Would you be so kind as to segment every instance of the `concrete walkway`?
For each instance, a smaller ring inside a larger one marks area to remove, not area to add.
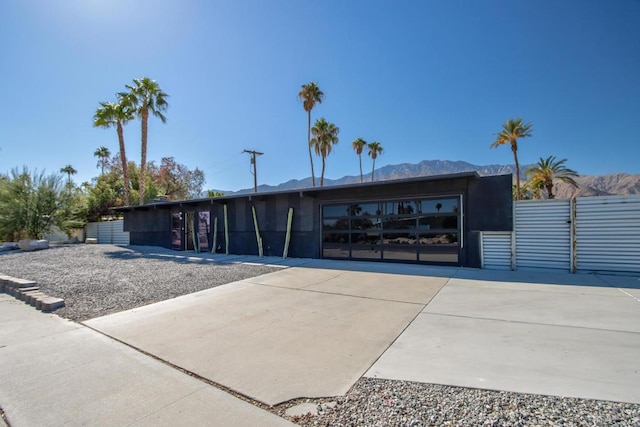
[[[0,403],[12,427],[44,425],[51,426],[121,425],[136,426],[215,425],[272,426],[292,425],[283,419],[234,397],[152,358],[74,322],[67,321],[51,314],[44,314],[5,294],[0,294]]]
[[[532,273],[469,271],[460,270],[399,338],[371,368],[365,376],[529,393],[640,403],[640,280],[636,277],[627,277]]]
[[[265,260],[204,255],[212,262],[264,262],[282,266],[283,270],[86,322],[85,326],[38,312],[0,293],[0,402],[12,425],[170,425],[181,424],[234,425],[287,425],[286,421],[223,392],[112,339],[107,335],[261,402],[274,404],[295,398],[343,395],[362,376],[524,392],[640,403],[640,279],[631,277],[488,271],[408,265],[318,260]]]

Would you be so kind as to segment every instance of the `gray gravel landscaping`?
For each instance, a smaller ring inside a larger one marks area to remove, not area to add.
[[[188,259],[185,254],[157,247],[102,245],[90,245],[78,244],[53,247],[46,250],[29,252],[15,251],[0,253],[0,274],[36,281],[43,293],[65,299],[65,307],[54,311],[57,315],[76,321],[81,321],[149,304],[278,270],[279,268],[260,265],[234,264],[219,264],[204,256],[197,259]]]
[[[253,402],[258,406],[284,417],[287,409],[302,403],[310,403],[318,407],[317,416],[288,417],[301,426],[587,426],[640,426],[640,405],[622,403],[483,390],[401,381],[361,378],[345,396],[321,399],[301,399],[272,407]],[[35,280],[45,293],[65,299],[66,306],[54,313],[72,320],[79,321],[137,307],[278,270],[280,268],[261,265],[239,264],[221,264],[205,254],[192,257],[188,254],[155,247],[123,247],[111,245],[68,245],[35,252],[0,252],[0,273],[24,279]],[[2,412],[0,408],[0,425],[2,425]]]
[[[290,402],[277,408],[276,413],[282,416],[287,408],[305,402],[317,403],[318,415],[288,418],[301,426],[331,426],[335,427],[358,426],[525,426],[640,426],[640,405],[623,403],[483,390],[403,381],[361,378],[346,396],[329,399],[310,399]]]

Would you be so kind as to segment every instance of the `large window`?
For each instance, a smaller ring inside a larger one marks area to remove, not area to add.
[[[325,258],[375,259],[435,263],[458,263],[460,247],[460,197],[442,197],[417,199],[374,201],[355,203],[328,204],[322,206],[322,253]]]

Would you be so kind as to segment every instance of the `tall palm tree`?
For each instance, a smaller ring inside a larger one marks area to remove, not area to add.
[[[556,160],[555,156],[550,156],[545,159],[541,158],[533,167],[526,172],[527,176],[531,178],[531,182],[536,183],[540,186],[544,186],[546,190],[549,199],[553,199],[555,196],[553,193],[553,188],[554,180],[558,180],[571,185],[577,188],[578,186],[574,178],[578,176],[577,172],[564,166],[567,159]]]
[[[383,148],[380,143],[381,142],[374,141],[376,142],[369,143],[367,144],[368,150],[368,155],[372,158],[373,162],[372,174],[371,179],[372,183],[374,181],[375,163],[377,156],[382,154],[383,152]]]
[[[77,174],[77,170],[71,165],[69,164],[59,170],[61,173],[65,173],[68,175],[67,186],[71,186],[71,175],[73,175]]]
[[[518,139],[532,136],[532,123],[524,123],[522,118],[519,117],[515,119],[509,119],[504,122],[502,130],[496,134],[496,140],[489,146],[492,148],[509,143],[514,156],[516,180],[516,200],[520,200],[520,170],[517,155],[517,143]]]
[[[133,109],[129,95],[120,93],[118,96],[118,103],[104,102],[100,103],[101,108],[97,108],[93,121],[94,127],[108,128],[112,126],[116,127],[118,137],[120,157],[122,165],[124,184],[124,201],[125,205],[130,205],[130,189],[131,189],[125,145],[123,129],[124,125],[135,118]]]
[[[111,155],[110,151],[107,147],[103,146],[99,146],[94,153],[94,157],[98,157],[98,161],[97,166],[101,168],[101,174],[104,175],[105,168]]]
[[[367,144],[367,143],[363,138],[359,137],[359,138],[352,142],[352,147],[356,152],[359,158],[360,173],[361,183],[363,182],[363,177],[362,166],[361,155],[364,148]]]
[[[311,82],[305,85],[302,85],[302,88],[298,94],[298,98],[303,102],[303,108],[308,114],[308,143],[312,182],[313,187],[315,187],[315,178],[313,160],[311,148],[312,145],[311,140],[311,110],[315,107],[316,103],[322,103],[324,98],[324,94],[318,87],[316,82]]]
[[[321,119],[316,121],[316,122],[311,130],[313,137],[310,144],[314,146],[315,154],[322,156],[322,168],[320,186],[322,187],[324,182],[325,166],[325,160],[332,150],[332,146],[338,143],[338,138],[339,128],[332,123],[326,121],[323,116]]]
[[[162,91],[156,81],[146,77],[142,78],[133,80],[134,85],[125,85],[130,93],[122,95],[126,97],[128,95],[134,109],[141,122],[141,155],[140,174],[139,197],[139,204],[142,205],[145,201],[145,196],[147,165],[147,151],[148,123],[149,113],[158,118],[165,124],[166,118],[162,113],[168,109],[168,103],[166,99],[169,95]]]

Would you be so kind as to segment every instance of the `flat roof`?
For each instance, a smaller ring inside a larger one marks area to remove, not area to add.
[[[462,178],[469,178],[476,179],[481,177],[476,171],[469,171],[450,174],[432,175],[398,179],[383,180],[379,181],[328,186],[324,187],[309,187],[286,190],[281,190],[262,192],[246,192],[210,198],[189,199],[183,200],[150,202],[143,205],[134,205],[111,208],[116,211],[123,211],[139,209],[145,209],[154,206],[168,206],[190,204],[196,204],[209,201],[222,201],[243,198],[247,198],[250,200],[255,197],[260,197],[290,194],[297,194],[308,195],[331,191],[393,185],[420,182],[442,180],[448,180]]]

